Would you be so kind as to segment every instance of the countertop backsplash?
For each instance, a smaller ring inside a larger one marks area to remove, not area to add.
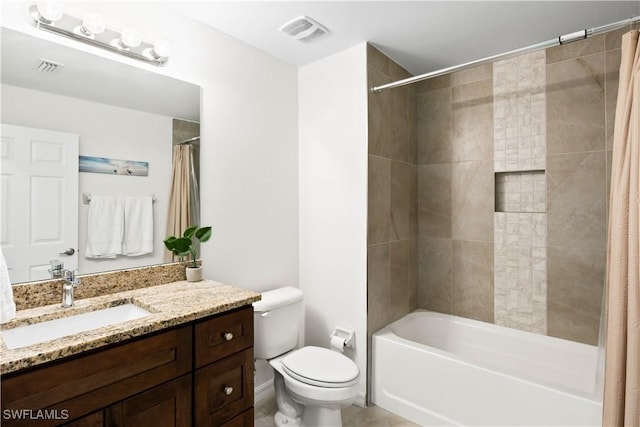
[[[75,290],[75,300],[89,298],[116,292],[121,292],[185,280],[185,267],[188,262],[177,262],[165,264],[78,276],[82,283]],[[21,310],[38,307],[61,302],[63,278],[13,285],[13,293],[17,310]]]

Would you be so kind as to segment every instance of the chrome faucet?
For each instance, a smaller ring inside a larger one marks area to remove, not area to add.
[[[50,274],[52,279],[58,279],[63,277],[64,265],[65,264],[61,261],[57,260],[50,260],[50,267],[52,267],[48,270]]]
[[[63,284],[62,303],[62,308],[72,307],[74,304],[74,290],[80,283],[80,279],[75,278],[75,272],[71,270],[63,270],[63,280],[66,282]]]

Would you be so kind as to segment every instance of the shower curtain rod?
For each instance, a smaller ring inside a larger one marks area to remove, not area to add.
[[[197,136],[195,137],[181,141],[177,143],[176,144],[176,145],[180,145],[187,144],[193,142],[194,142],[200,139],[200,136]]]
[[[590,29],[586,29],[563,35],[553,39],[521,48],[494,55],[480,59],[434,71],[382,85],[373,87],[369,90],[373,93],[380,93],[385,90],[400,87],[432,78],[491,62],[551,47],[570,43],[576,41],[585,39],[594,35],[603,33],[629,25],[640,22],[640,15],[634,17]]]

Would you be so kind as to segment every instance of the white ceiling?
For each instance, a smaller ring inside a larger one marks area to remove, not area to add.
[[[555,38],[560,35],[613,22],[640,15],[640,0],[627,1],[337,1],[184,1],[168,3],[168,7],[195,20],[200,21],[295,66],[304,65],[365,41],[370,42],[413,73],[418,74],[465,62]],[[282,24],[301,15],[306,15],[326,26],[332,32],[327,36],[307,44],[292,39],[277,30]]]

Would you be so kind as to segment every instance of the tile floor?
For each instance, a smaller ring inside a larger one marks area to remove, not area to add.
[[[417,425],[396,415],[375,406],[365,408],[361,408],[354,405],[343,410],[342,414],[344,427],[402,427],[417,426]],[[272,396],[260,402],[255,408],[255,427],[275,427],[274,421],[273,417],[277,409],[275,395]]]

